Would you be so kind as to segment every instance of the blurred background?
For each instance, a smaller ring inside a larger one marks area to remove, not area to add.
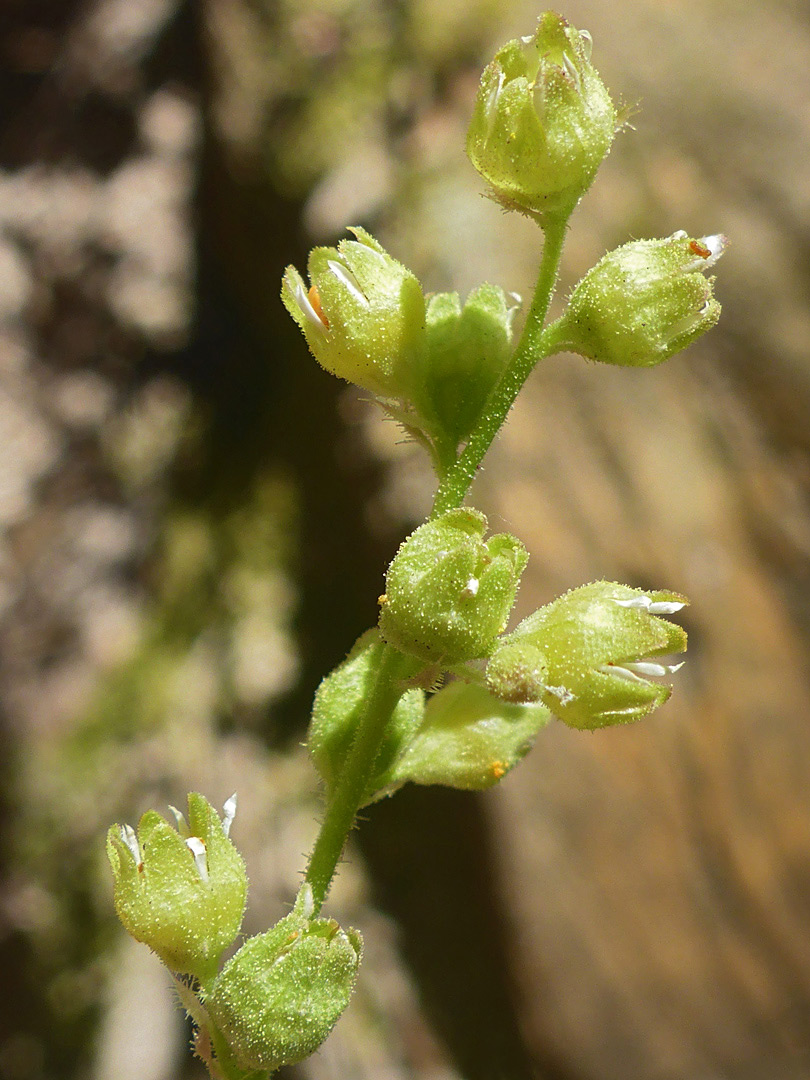
[[[506,38],[531,32],[539,9],[518,0],[5,0],[0,17],[0,966],[6,981],[0,1020],[0,1080],[202,1080],[163,968],[116,925],[102,843],[106,827],[200,790],[219,805],[238,788],[236,836],[253,884],[245,930],[255,932],[286,913],[318,823],[317,785],[301,743],[314,687],[373,621],[386,561],[431,504],[432,482],[420,455],[370,403],[316,367],[277,298],[282,268],[355,223],[369,228],[432,289],[467,290],[484,279],[527,295],[538,262],[538,230],[489,203],[463,153],[463,134],[482,65]],[[363,929],[368,949],[354,1002],[324,1048],[285,1080],[805,1080],[810,1074],[810,289],[810,14],[804,1],[569,0],[562,13],[595,36],[594,59],[615,96],[636,109],[573,222],[562,277],[567,288],[607,249],[632,237],[725,232],[733,243],[717,270],[722,324],[686,353],[653,372],[602,368],[569,356],[550,360],[534,373],[473,494],[494,528],[517,532],[533,554],[518,603],[520,616],[571,586],[601,577],[687,592],[690,651],[672,702],[641,725],[589,735],[553,725],[506,783],[484,796],[411,788],[368,811],[329,904],[330,913]]]

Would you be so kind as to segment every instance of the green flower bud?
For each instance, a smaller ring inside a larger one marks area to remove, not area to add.
[[[468,790],[480,790],[493,786],[529,752],[539,731],[550,720],[550,713],[542,704],[508,705],[477,685],[454,682],[442,689],[429,700],[421,727],[399,760],[394,763],[389,776],[390,785],[397,786],[409,781],[422,785],[437,784]]]
[[[522,543],[510,534],[499,534],[484,542],[487,521],[484,515],[467,507],[448,512],[418,528],[401,546],[387,573],[385,594],[381,599],[380,632],[389,644],[428,663],[448,666],[488,655],[507,622],[528,556]]]
[[[714,279],[703,275],[723,253],[728,241],[720,234],[692,240],[681,230],[665,239],[630,242],[607,254],[586,275],[573,291],[566,312],[556,325],[555,345],[601,362],[625,366],[652,366],[665,360],[688,345],[717,322],[722,308],[712,292]]]
[[[308,737],[308,747],[318,772],[331,791],[339,779],[354,738],[360,716],[368,699],[383,645],[378,630],[374,629],[361,636],[345,661],[322,681],[316,693]],[[386,728],[375,765],[367,786],[362,805],[366,805],[381,795],[388,782],[386,778],[392,763],[418,727],[424,711],[424,692],[413,688],[401,697]]]
[[[281,294],[283,303],[301,329],[315,358],[326,370],[383,398],[409,398],[412,372],[424,347],[425,304],[421,288],[415,276],[387,253],[377,241],[361,228],[351,228],[357,240],[343,240],[335,248],[316,248],[310,254],[308,267],[311,284],[308,290],[297,270],[290,265],[285,272]]]
[[[609,582],[597,582],[573,590],[531,615],[503,640],[488,664],[486,675],[491,692],[509,701],[541,701],[560,719],[574,728],[591,729],[638,720],[668,699],[673,688],[650,680],[671,674],[681,666],[664,664],[655,659],[686,650],[687,637],[683,629],[659,616],[679,612],[688,601],[677,593],[659,591],[650,593]]]
[[[343,931],[333,919],[307,919],[295,910],[266,932],[248,940],[225,966],[217,979],[205,1007],[239,1068],[270,1071],[302,1060],[318,1048],[330,1032],[349,1002],[362,955],[362,938],[356,930]]]
[[[491,186],[495,197],[508,209],[517,209],[542,218],[569,214],[590,185],[599,166],[609,150],[617,127],[617,114],[606,88],[590,62],[591,40],[589,34],[575,30],[558,14],[547,12],[540,17],[535,35],[508,42],[484,71],[467,138],[467,152],[475,168]]]
[[[512,322],[520,301],[514,295],[508,299],[501,288],[484,283],[470,294],[462,307],[458,293],[440,293],[430,297],[427,310],[427,350],[420,397],[420,409],[429,425],[455,447],[469,436],[481,413],[492,389],[505,368],[511,354]]]
[[[114,878],[114,903],[121,922],[135,939],[147,944],[173,972],[192,974],[204,984],[214,977],[222,951],[233,942],[239,931],[246,902],[247,880],[243,860],[227,835],[236,809],[236,796],[226,801],[223,821],[203,796],[192,792],[188,797],[188,824],[180,812],[172,808],[177,820],[178,830],[153,810],[142,815],[137,834],[130,826],[112,825],[107,838],[107,852]]]

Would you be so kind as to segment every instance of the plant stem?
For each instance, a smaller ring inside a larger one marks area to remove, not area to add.
[[[374,681],[366,700],[364,713],[359,723],[353,744],[345,762],[339,782],[331,794],[322,824],[306,870],[305,880],[312,888],[315,915],[319,911],[326,897],[358,810],[363,801],[370,774],[379,751],[381,740],[392,713],[406,688],[404,679],[412,673],[409,661],[398,651],[381,642]]]
[[[461,455],[441,481],[434,502],[431,518],[460,506],[492,441],[503,424],[522,386],[538,361],[549,353],[543,351],[543,328],[557,279],[568,216],[547,223],[541,263],[532,301],[520,339],[506,369],[490,395],[488,402]]]

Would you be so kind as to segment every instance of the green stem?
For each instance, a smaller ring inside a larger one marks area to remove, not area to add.
[[[541,263],[532,301],[521,337],[503,374],[490,396],[486,406],[462,453],[443,478],[438,489],[431,514],[432,518],[460,506],[490,445],[504,422],[522,386],[538,361],[549,353],[543,351],[543,328],[557,279],[568,220],[567,216],[547,223]]]
[[[324,819],[306,870],[305,882],[311,886],[314,903],[314,914],[318,913],[326,897],[358,810],[363,801],[370,774],[379,751],[382,738],[393,711],[406,688],[404,680],[411,672],[405,656],[389,646],[380,642],[374,681],[366,700],[364,714],[358,725],[355,738],[342,770],[341,777],[328,802]]]

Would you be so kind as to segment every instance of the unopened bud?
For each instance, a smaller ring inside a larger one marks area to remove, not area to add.
[[[449,512],[423,525],[404,541],[390,566],[381,603],[380,630],[384,639],[396,648],[429,663],[452,665],[488,655],[505,627],[528,556],[522,543],[510,534],[498,534],[484,542],[487,522],[483,514],[466,507]]]
[[[376,628],[361,636],[345,661],[324,678],[316,693],[308,735],[307,745],[318,772],[331,792],[340,778],[377,673],[381,653],[385,647]],[[424,712],[424,691],[410,688],[399,700],[385,729],[375,763],[367,782],[362,804],[366,805],[380,795],[389,783],[387,776],[391,764],[398,756],[402,747],[418,728]]]
[[[717,323],[722,309],[713,294],[713,279],[704,276],[726,249],[727,241],[721,234],[692,240],[682,231],[665,239],[632,241],[605,255],[586,275],[573,291],[566,312],[554,327],[555,348],[567,349],[594,360],[621,366],[650,366],[660,363],[681,350]]]
[[[468,437],[480,416],[491,390],[503,372],[511,354],[512,323],[520,302],[514,294],[508,297],[499,287],[483,284],[469,294],[463,308],[457,293],[439,293],[430,297],[427,309],[427,349],[424,360],[425,366],[420,389],[420,410],[429,428],[455,448]]]
[[[361,959],[363,941],[356,930],[345,931],[332,919],[308,919],[294,911],[269,930],[248,940],[224,967],[205,1006],[239,1068],[271,1071],[300,1061],[321,1046],[348,1004]]]
[[[590,185],[599,166],[609,150],[617,127],[617,114],[608,93],[590,61],[591,37],[571,27],[561,16],[548,11],[541,16],[535,34],[508,42],[484,71],[468,135],[467,152],[475,168],[490,185],[496,198],[509,209],[517,209],[543,218],[569,214]]]

